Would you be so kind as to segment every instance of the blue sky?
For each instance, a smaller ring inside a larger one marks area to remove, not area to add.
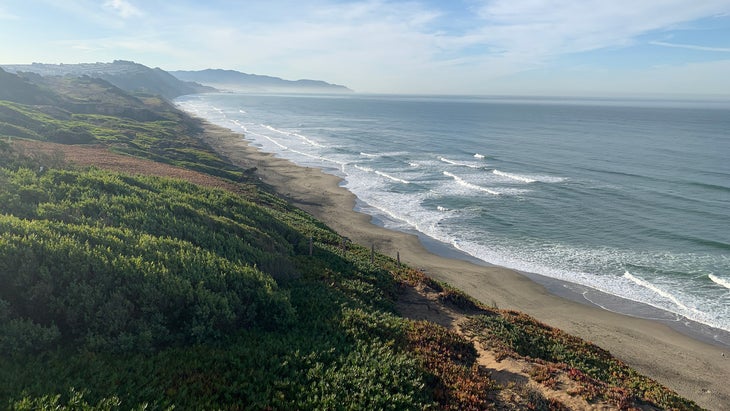
[[[106,62],[121,58],[168,70],[222,68],[293,79],[308,78],[343,84],[362,92],[437,94],[596,95],[730,95],[730,0],[424,0],[420,1],[350,0],[279,1],[187,0],[0,0],[0,64],[41,62],[50,63]]]

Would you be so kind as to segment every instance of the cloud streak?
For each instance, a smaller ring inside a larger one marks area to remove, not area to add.
[[[672,43],[657,41],[650,41],[649,44],[666,47],[687,49],[700,51],[719,52],[730,53],[730,48],[724,47],[713,47],[697,45]]]
[[[730,12],[730,6],[726,0],[710,0],[699,2],[692,0],[619,0],[608,2],[601,0],[528,0],[524,1],[498,0],[474,2],[475,12],[466,28],[459,30],[445,28],[445,20],[449,15],[448,7],[414,2],[398,3],[375,0],[345,3],[318,2],[312,8],[303,3],[262,20],[252,19],[239,28],[232,24],[219,24],[214,27],[200,26],[188,31],[200,37],[198,43],[214,50],[219,59],[233,63],[237,68],[260,67],[262,71],[284,75],[295,67],[304,75],[318,75],[362,89],[385,91],[394,87],[411,92],[423,89],[425,80],[431,88],[459,88],[466,93],[477,84],[524,71],[542,67],[563,56],[590,51],[627,47],[637,43],[637,38],[652,32],[659,32],[693,20]],[[236,57],[225,55],[245,45],[244,51]],[[424,79],[441,78],[439,84]]]

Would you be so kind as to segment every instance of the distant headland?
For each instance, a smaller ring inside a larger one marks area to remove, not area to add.
[[[319,93],[348,93],[353,91],[349,88],[319,80],[300,80],[292,81],[270,76],[248,74],[232,70],[212,69],[197,71],[166,71],[160,68],[152,68],[132,61],[116,60],[110,63],[51,64],[39,63],[12,65],[0,65],[1,68],[10,73],[32,73],[44,76],[63,76],[80,77],[85,76],[102,79],[127,92],[144,92],[161,96],[170,99],[187,94],[221,91],[254,92]]]
[[[333,84],[324,81],[303,79],[294,81],[269,76],[244,73],[232,70],[211,69],[196,71],[171,71],[170,73],[181,80],[196,82],[224,90],[258,92],[282,92],[347,93],[354,91],[345,86]]]

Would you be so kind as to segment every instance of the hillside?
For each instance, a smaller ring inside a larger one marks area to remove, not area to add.
[[[629,409],[700,409],[696,405],[643,376],[598,347],[540,323],[523,314],[488,307],[410,267],[351,242],[275,194],[256,177],[256,170],[235,167],[201,140],[202,125],[159,99],[132,97],[104,81],[84,79],[33,80],[47,89],[27,87],[27,98],[46,91],[64,101],[55,107],[0,100],[7,130],[27,130],[27,136],[0,132],[0,306],[0,402],[14,409],[139,409],[145,404],[147,409],[320,409]],[[155,118],[145,119],[77,112],[97,97],[112,107],[150,110]],[[58,144],[82,138],[87,144]],[[57,130],[67,130],[66,138],[54,137]]]
[[[48,105],[59,104],[58,96],[47,90],[43,90],[37,85],[24,80],[17,76],[7,72],[0,68],[0,100],[11,101],[23,104],[38,105],[44,104]]]
[[[167,99],[171,99],[183,95],[211,91],[215,89],[192,82],[182,81],[163,70],[159,68],[152,68],[129,61],[117,60],[111,63],[59,64],[49,64],[35,63],[28,65],[4,65],[3,67],[7,72],[18,73],[24,72],[37,74],[47,77],[51,76],[72,77],[89,77],[102,79],[125,91],[137,93],[141,92],[161,96]]]
[[[277,77],[249,74],[231,70],[211,69],[196,71],[171,71],[170,73],[181,80],[196,82],[224,90],[258,92],[298,92],[321,93],[342,93],[353,92],[348,87],[337,85],[318,80],[285,80]]]
[[[22,138],[61,143],[103,144],[115,151],[192,168],[231,178],[238,178],[242,175],[240,170],[211,155],[206,144],[194,137],[201,129],[199,123],[176,109],[164,99],[148,95],[131,95],[104,80],[90,77],[46,77],[37,75],[1,73],[0,90],[10,87],[22,91],[19,98],[12,100],[0,100],[0,135],[13,138]],[[53,104],[23,104],[22,101],[28,101]]]

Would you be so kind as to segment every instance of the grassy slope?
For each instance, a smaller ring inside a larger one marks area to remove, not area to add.
[[[565,373],[579,385],[574,395],[625,407],[652,404],[661,408],[694,409],[698,407],[637,373],[598,348],[543,325],[523,315],[489,309],[382,255],[370,263],[370,251],[351,243],[343,253],[339,235],[255,184],[247,172],[233,167],[207,150],[195,137],[195,123],[163,102],[152,97],[136,98],[117,93],[102,102],[117,114],[81,113],[87,95],[100,96],[99,89],[87,94],[75,87],[74,104],[53,108],[0,101],[4,124],[35,133],[24,137],[52,140],[53,130],[65,129],[92,142],[103,142],[116,150],[217,174],[242,187],[243,195],[158,177],[139,177],[98,170],[68,170],[59,160],[17,151],[5,138],[22,136],[0,130],[0,279],[4,285],[0,292],[0,402],[21,410],[61,404],[95,404],[100,409],[125,409],[148,402],[153,410],[175,405],[180,409],[419,409],[428,408],[457,409],[561,407],[513,387],[498,387],[477,364],[472,340],[431,323],[410,321],[398,315],[393,307],[403,287],[426,286],[439,292],[441,303],[474,314],[464,327],[466,334],[496,349],[502,356],[529,357],[540,370],[538,380],[548,385],[557,373]],[[106,87],[103,83],[87,80],[92,87]],[[309,256],[309,238],[313,238],[313,255]],[[500,390],[517,394],[497,396]]]

